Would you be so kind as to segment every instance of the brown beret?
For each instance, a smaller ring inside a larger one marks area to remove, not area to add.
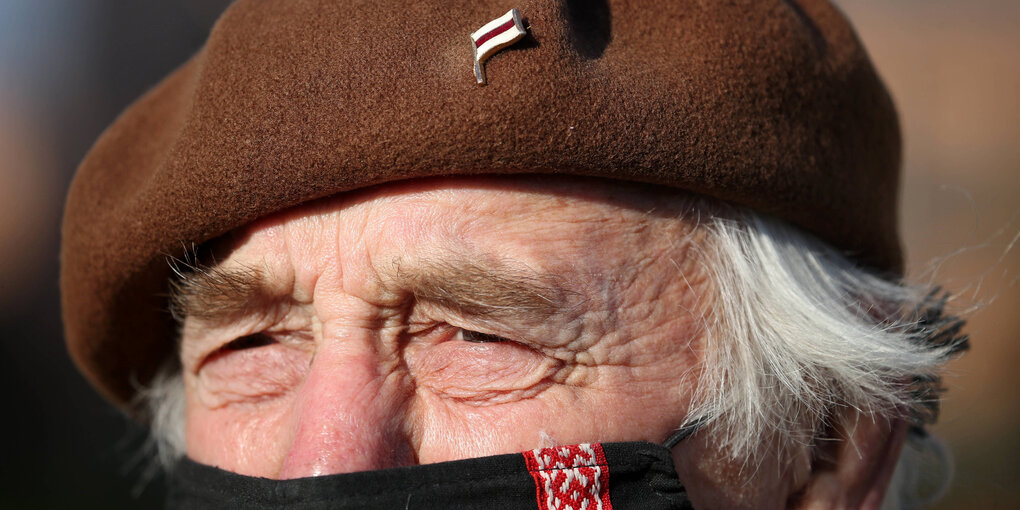
[[[465,174],[562,173],[653,183],[708,195],[777,216],[814,234],[870,267],[895,273],[901,265],[895,214],[901,141],[893,105],[849,23],[834,6],[824,0],[658,1],[445,0],[386,2],[360,0],[255,0],[237,2],[220,18],[204,47],[177,71],[130,107],[100,138],[80,166],[69,193],[63,227],[61,287],[69,351],[88,379],[113,401],[124,406],[172,350],[175,327],[164,302],[169,272],[165,259],[268,214],[317,198],[380,183],[423,176]],[[528,35],[486,61],[487,86],[476,83],[471,34],[513,7],[518,8]]]

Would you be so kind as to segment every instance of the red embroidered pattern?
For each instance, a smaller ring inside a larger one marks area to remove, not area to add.
[[[538,506],[539,510],[612,510],[608,489],[609,472],[603,449],[599,443],[576,445],[537,449],[523,453],[528,468],[535,482]]]

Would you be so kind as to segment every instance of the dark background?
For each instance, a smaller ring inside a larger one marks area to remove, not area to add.
[[[57,283],[59,226],[63,197],[75,167],[97,136],[122,109],[198,49],[226,0],[0,0],[0,259],[0,364],[0,388],[5,396],[0,429],[0,508],[159,508],[163,493],[161,474],[146,473],[151,463],[143,451],[144,432],[96,396],[74,369],[63,348]],[[844,0],[839,3],[855,23],[900,109],[905,137],[905,170],[901,218],[910,274],[915,280],[939,282],[958,293],[957,308],[977,310],[971,322],[973,352],[953,365],[943,420],[934,430],[950,444],[958,460],[957,481],[938,509],[1014,508],[1020,497],[1020,369],[1020,285],[1020,259],[1014,246],[1020,220],[1020,2],[1008,0]]]
[[[0,0],[0,236],[4,249],[0,251],[0,330],[3,334],[0,380],[5,402],[0,443],[0,508],[161,508],[164,491],[162,475],[145,471],[152,465],[143,448],[144,432],[97,396],[75,370],[63,348],[57,277],[59,228],[63,197],[76,165],[100,133],[122,109],[198,49],[216,18],[228,2],[221,0]]]

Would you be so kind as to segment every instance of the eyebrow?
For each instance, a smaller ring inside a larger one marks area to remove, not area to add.
[[[559,277],[501,263],[480,263],[463,257],[438,260],[394,261],[391,273],[384,278],[384,284],[413,295],[416,300],[432,303],[457,313],[486,319],[540,322],[564,310],[568,294]],[[171,264],[175,276],[170,283],[169,301],[171,314],[180,323],[189,317],[205,322],[227,321],[266,307],[282,297],[270,291],[265,271],[255,267],[224,268],[217,266],[186,265],[183,269]]]
[[[210,267],[201,265],[185,263],[183,270],[177,262],[171,262],[171,268],[175,277],[170,281],[169,304],[170,312],[180,325],[186,317],[192,317],[206,322],[230,320],[242,316],[271,302],[276,297],[269,291],[264,272],[258,268],[245,266],[227,269],[219,266]]]
[[[416,260],[412,265],[400,260],[395,261],[393,275],[388,280],[413,295],[418,300],[433,303],[457,313],[487,319],[541,322],[561,311],[566,305],[568,293],[558,277],[499,262],[484,263],[465,258],[448,258],[439,260]]]

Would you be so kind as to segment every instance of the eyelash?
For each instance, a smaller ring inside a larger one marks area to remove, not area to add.
[[[459,333],[461,340],[472,343],[493,343],[510,342],[510,340],[496,335],[468,330],[460,328]]]
[[[236,351],[250,349],[267,346],[278,342],[268,335],[263,333],[256,333],[249,335],[245,335],[225,344],[221,349],[227,351]]]

